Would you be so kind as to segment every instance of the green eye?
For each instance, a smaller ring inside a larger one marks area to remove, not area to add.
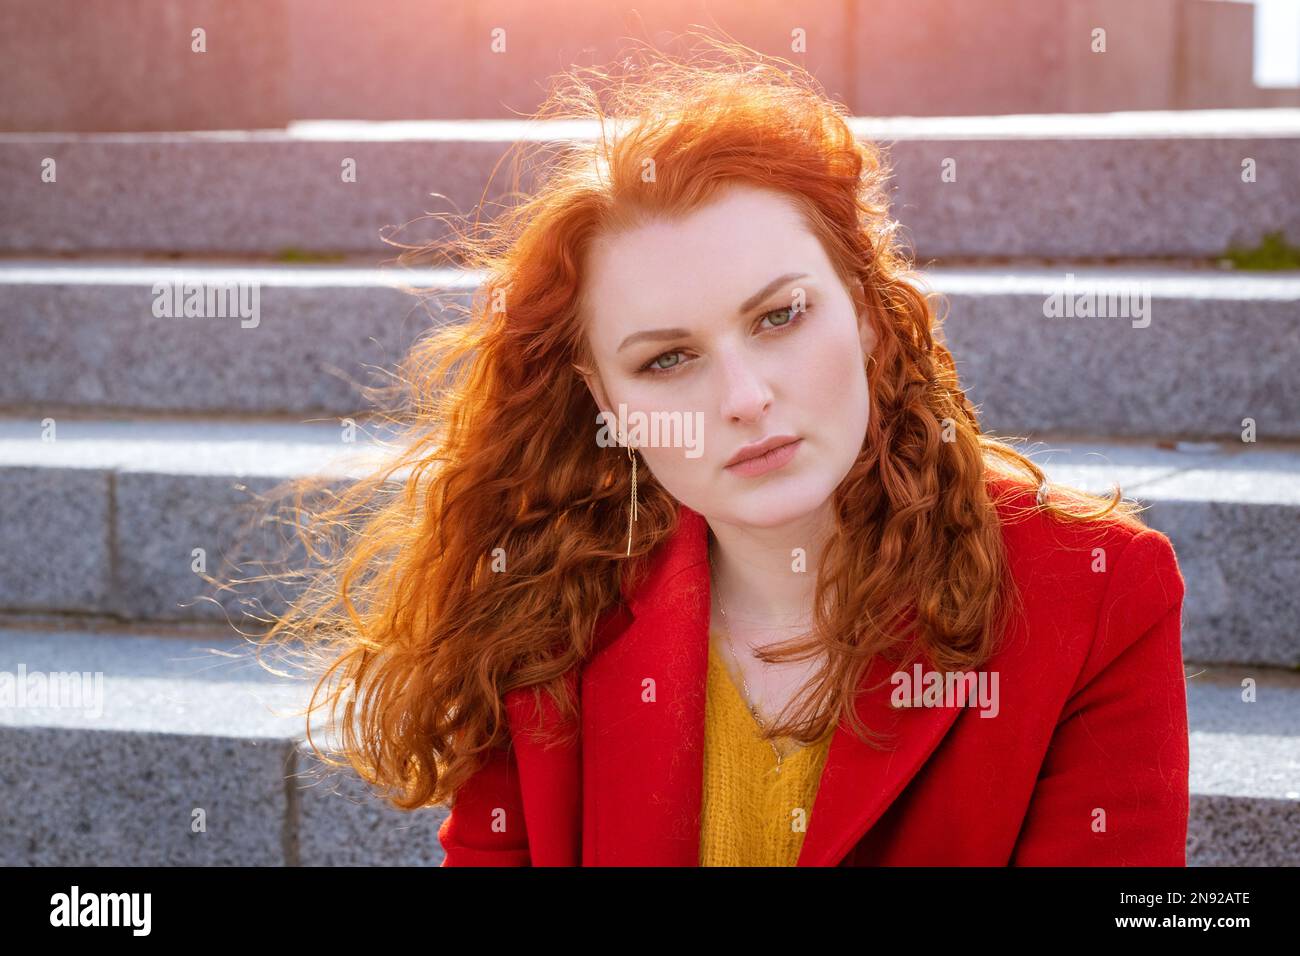
[[[688,363],[679,360],[669,365],[658,364],[664,359],[682,355],[680,349],[669,352],[663,353],[642,366],[638,373],[645,375],[654,376],[676,374],[676,370]],[[760,317],[760,321],[767,318],[784,313],[790,313],[785,321],[769,327],[768,331],[778,331],[785,330],[800,324],[805,316],[812,311],[810,304],[801,309],[796,309],[792,306],[785,307],[767,312]]]
[[[666,366],[658,364],[662,359],[680,355],[679,351],[678,352],[666,353],[653,360],[648,368],[651,368],[659,370],[666,370],[676,366],[680,362],[676,362]]]

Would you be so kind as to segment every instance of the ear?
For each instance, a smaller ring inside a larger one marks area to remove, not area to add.
[[[876,341],[876,337],[870,327],[870,323],[865,319],[860,321],[860,339],[862,346],[864,356],[870,356],[874,352]]]
[[[613,414],[602,383],[599,376],[599,372],[595,370],[589,370],[581,368],[575,364],[574,368],[578,373],[591,394],[599,410]]]
[[[856,278],[850,299],[858,310],[857,319],[861,346],[863,350],[864,357],[871,355],[876,343],[876,337],[871,328],[869,313],[870,308],[867,297],[864,283],[861,278]]]
[[[864,358],[873,354],[878,338],[871,326],[868,306],[864,306],[863,310],[858,317],[859,336]]]

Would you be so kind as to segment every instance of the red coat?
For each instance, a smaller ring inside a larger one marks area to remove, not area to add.
[[[882,686],[859,693],[859,711],[868,728],[890,730],[897,747],[879,751],[855,738],[841,720],[833,735],[797,865],[1119,865],[1184,866],[1189,800],[1189,741],[1181,636],[1182,577],[1168,538],[1155,530],[1053,525],[1038,514],[1003,527],[1011,568],[1025,604],[997,654],[982,669],[999,673],[999,712],[986,719],[978,706],[893,707],[890,668],[878,657],[863,682]],[[581,737],[576,743],[547,750],[520,731],[535,719],[531,689],[512,690],[504,700],[513,738],[458,793],[439,833],[447,865],[697,866],[710,596],[704,519],[683,505],[677,534],[661,548],[645,587],[626,597],[631,607],[601,619],[605,639],[580,672]],[[654,678],[657,700],[643,703],[643,680]],[[1096,546],[1105,549],[1105,572],[1093,570]],[[555,707],[543,693],[543,714],[553,721]],[[1032,504],[1032,492],[1015,503]]]

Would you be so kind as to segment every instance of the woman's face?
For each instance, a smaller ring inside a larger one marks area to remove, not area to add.
[[[710,520],[752,527],[774,527],[803,518],[821,508],[850,469],[864,441],[869,413],[865,360],[875,341],[867,320],[856,315],[853,303],[816,236],[807,229],[796,207],[777,192],[738,184],[681,220],[652,222],[593,243],[585,266],[586,324],[598,374],[586,380],[599,408],[618,418],[621,404],[630,429],[639,419],[681,423],[680,430],[631,435],[631,443],[669,494]],[[758,475],[726,466],[742,447],[775,436],[799,438],[784,464]]]

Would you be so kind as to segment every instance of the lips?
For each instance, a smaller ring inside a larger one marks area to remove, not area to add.
[[[797,436],[789,435],[778,435],[766,438],[758,442],[744,446],[735,453],[728,461],[725,467],[730,467],[744,461],[759,457],[773,450],[798,440]]]

